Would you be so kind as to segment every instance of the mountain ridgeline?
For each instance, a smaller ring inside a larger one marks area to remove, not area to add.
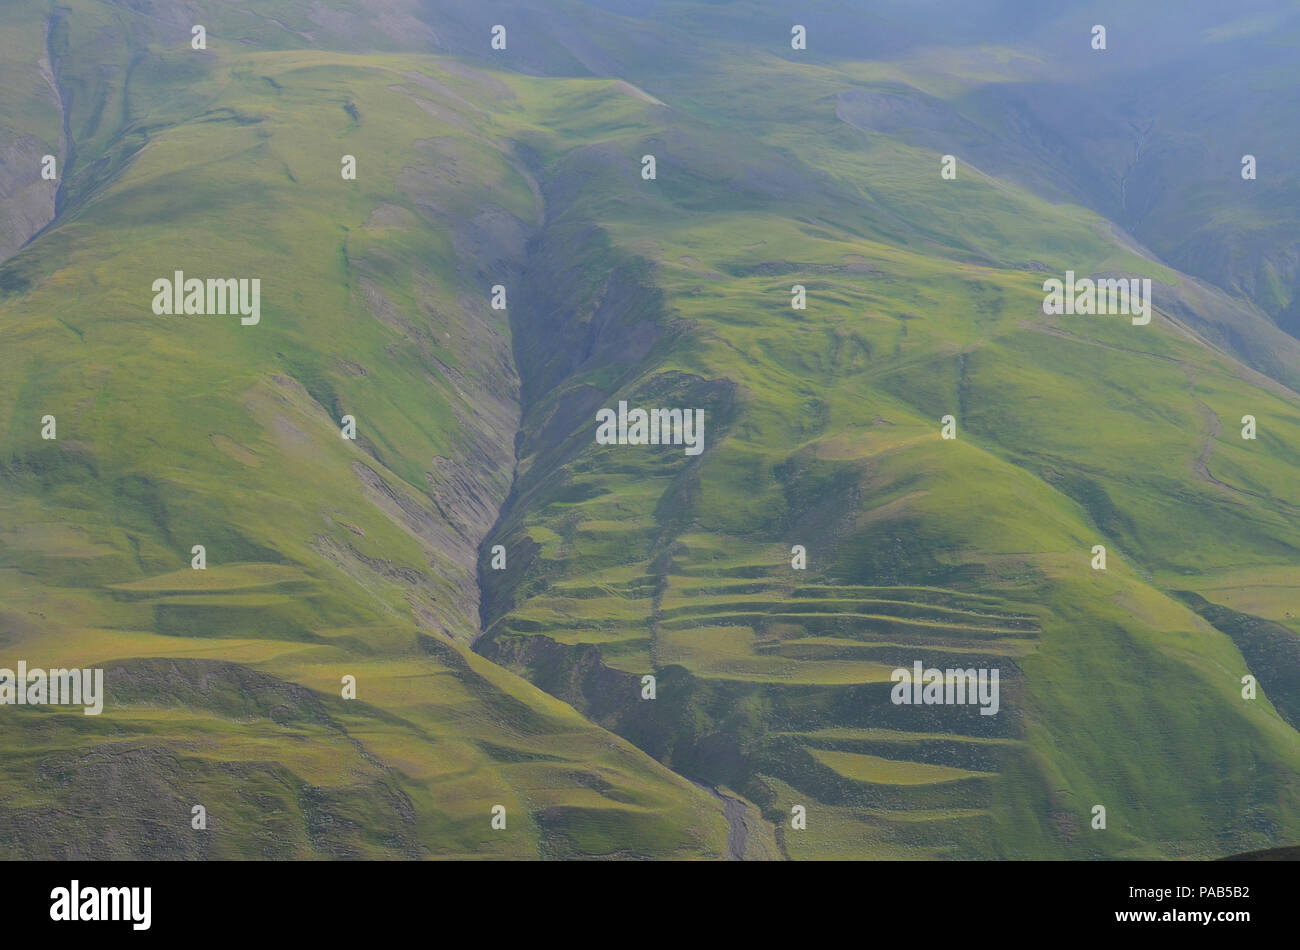
[[[0,179],[0,667],[104,668],[104,711],[0,704],[0,839],[5,857],[1209,858],[1300,841],[1300,489],[1300,240],[1295,48],[1300,14],[1280,0],[1222,3],[883,3],[525,2],[131,3],[68,0],[6,7]],[[261,314],[150,309],[155,280],[258,278]],[[1149,281],[1152,318],[1044,307],[1045,280]],[[931,701],[919,681],[923,670],[971,672],[965,701]],[[597,438],[611,413],[620,438]]]

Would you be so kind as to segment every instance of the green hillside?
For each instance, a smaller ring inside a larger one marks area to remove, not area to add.
[[[526,181],[490,130],[472,127],[491,99],[472,71],[434,61],[310,52],[218,51],[217,41],[201,61],[188,47],[151,45],[139,55],[125,99],[134,104],[107,140],[138,140],[129,160],[104,183],[64,182],[71,213],[5,265],[2,498],[0,505],[0,644],[9,666],[105,666],[109,704],[101,718],[49,708],[9,710],[0,741],[7,762],[0,800],[5,857],[725,856],[723,804],[534,688],[465,650],[477,627],[476,549],[510,483],[516,400],[506,321],[488,307],[488,286],[504,277],[536,210]],[[262,322],[243,327],[237,316],[154,316],[151,282],[177,268],[196,276],[261,275]],[[208,832],[190,829],[191,805],[208,809]],[[340,439],[341,415],[357,417],[357,442]],[[340,177],[341,155],[358,157],[357,181]],[[190,569],[192,545],[206,546],[207,570]],[[507,830],[490,828],[492,805],[506,805]],[[41,416],[56,416],[57,440],[41,439]],[[346,675],[357,677],[357,700],[341,698]],[[97,148],[89,127],[76,136],[87,153]]]
[[[1060,21],[1035,14],[1014,37],[987,26],[959,51],[960,22],[935,27],[948,47],[922,43],[916,13],[838,15],[835,3],[812,3],[809,55],[790,50],[788,17],[754,4],[552,3],[189,3],[156,15],[102,0],[68,0],[5,11],[5,49],[14,51],[0,125],[27,136],[0,183],[26,210],[0,219],[0,564],[0,667],[105,667],[106,710],[0,707],[0,852],[4,857],[427,858],[1209,858],[1300,842],[1300,489],[1300,346],[1280,316],[1291,300],[1175,253],[1181,219],[1132,221],[1104,195],[1113,142],[1064,169],[1048,134],[1010,134],[1003,95],[1048,96],[1027,49],[1050,46]],[[1066,274],[1150,277],[1156,316],[1044,316],[1043,280]],[[596,444],[596,411],[626,404],[704,410],[704,448]],[[891,671],[923,666],[999,669],[1001,707],[894,705]],[[260,279],[261,317],[154,313],[154,282],[173,276]],[[46,148],[61,157],[57,196],[22,172]],[[488,28],[509,22],[510,48],[491,51]],[[895,28],[856,49],[850,29]],[[207,26],[208,49],[190,48],[191,24]],[[939,176],[946,153],[958,156],[956,180]]]
[[[1160,300],[1181,301],[1183,277],[1137,256],[1094,215],[963,168],[954,182],[939,179],[939,155],[855,126],[843,105],[896,87],[907,75],[878,66],[850,77],[763,56],[720,62],[681,103],[649,104],[615,131],[594,115],[575,150],[569,103],[540,123],[527,111],[548,216],[525,278],[527,309],[513,315],[525,403],[519,477],[500,528],[489,538],[528,559],[499,578],[486,574],[488,634],[476,645],[685,773],[740,789],[765,809],[790,857],[1207,857],[1297,836],[1297,736],[1265,700],[1242,701],[1239,681],[1249,670],[1286,692],[1300,667],[1248,662],[1243,644],[1188,609],[1174,591],[1195,586],[1229,599],[1233,576],[1268,574],[1291,605],[1298,585],[1295,471],[1300,399],[1209,344]],[[1000,667],[1007,689],[999,717],[890,705],[889,671],[919,659],[939,667]],[[1044,317],[1041,280],[1066,272],[1149,274],[1157,283],[1157,317],[1145,328],[1120,317]],[[704,407],[711,429],[705,454],[693,460],[676,447],[596,445],[595,410],[616,405]],[[1238,417],[1266,418],[1269,435],[1243,442]],[[658,151],[659,180],[637,180],[638,156]],[[657,700],[640,701],[636,685],[648,671],[660,676]],[[807,832],[789,827],[793,804],[809,808]],[[1108,808],[1106,833],[1089,829],[1093,804]],[[807,574],[790,569],[794,544],[808,549]],[[1108,571],[1091,570],[1091,547],[1108,547]],[[940,439],[940,417],[957,417],[957,440]],[[808,310],[791,310],[792,285],[806,286]]]

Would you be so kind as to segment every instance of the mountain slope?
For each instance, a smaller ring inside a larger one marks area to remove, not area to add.
[[[21,145],[3,171],[0,415],[0,665],[105,667],[106,712],[4,707],[0,834],[11,857],[332,857],[1011,858],[1212,857],[1288,845],[1300,838],[1300,752],[1294,717],[1300,538],[1300,343],[1286,333],[1288,219],[1259,212],[1294,190],[1283,176],[1241,204],[1220,180],[1194,230],[1181,210],[1202,179],[1169,150],[1204,114],[1170,104],[1176,79],[1136,106],[1120,94],[1165,65],[1178,78],[1210,29],[1233,64],[1288,32],[1255,30],[1253,15],[1197,2],[1141,56],[1089,58],[1088,27],[1107,16],[1113,39],[1168,22],[1114,3],[806,5],[810,49],[790,49],[790,12],[755,3],[625,2],[150,4],[73,0],[6,13],[23,56],[0,119]],[[1067,274],[1151,278],[1155,316],[1045,316],[1042,282]],[[1000,671],[1000,709],[891,703],[892,671],[915,664]],[[704,412],[703,447],[598,444],[597,412],[622,402]],[[153,281],[174,275],[260,279],[261,317],[155,313]],[[1130,109],[1161,116],[1152,151],[1134,157]],[[1277,277],[1258,281],[1222,250],[1236,239],[1222,221],[1245,222],[1241,258]],[[1098,131],[1075,149],[1069,107],[1083,99]],[[59,153],[57,194],[30,174],[39,151]],[[1224,156],[1256,130],[1245,118],[1222,135]],[[208,50],[189,47],[193,23],[208,27]],[[495,23],[509,25],[508,49],[488,45]],[[942,154],[958,157],[956,180],[940,177]],[[190,827],[193,805],[207,808],[208,831]]]
[[[964,167],[953,183],[939,179],[939,151],[925,152],[844,109],[901,82],[906,72],[849,80],[820,66],[735,56],[692,74],[683,101],[647,82],[655,102],[611,131],[594,108],[577,149],[570,119],[607,87],[599,83],[538,125],[564,134],[532,141],[547,215],[524,277],[526,308],[512,312],[525,402],[518,483],[491,544],[504,543],[516,565],[501,575],[484,571],[487,631],[475,649],[516,669],[687,774],[736,787],[764,806],[790,856],[1208,856],[1296,837],[1296,736],[1267,702],[1244,703],[1239,680],[1249,671],[1280,688],[1300,670],[1251,666],[1228,637],[1185,608],[1174,590],[1219,585],[1233,572],[1268,572],[1295,595],[1297,395],[1217,349],[1182,312],[1204,292],[1114,236],[1104,220]],[[919,659],[936,666],[1000,666],[1007,689],[1001,716],[891,706],[889,672]],[[1148,328],[1121,317],[1044,317],[1041,280],[1066,272],[1150,275],[1157,283],[1157,316]],[[698,459],[675,447],[597,445],[597,409],[627,406],[703,407],[710,434]],[[1269,437],[1245,443],[1234,420],[1247,413],[1268,420]],[[658,180],[638,179],[641,154],[658,153]],[[1109,834],[1089,831],[1093,804],[1109,809]],[[808,833],[789,829],[791,807],[808,806]],[[1110,548],[1106,574],[1090,569],[1093,544]],[[659,675],[657,699],[638,698],[643,674]],[[807,575],[790,569],[793,545],[808,549]],[[940,439],[940,416],[956,416],[959,439]],[[808,310],[791,310],[792,285],[807,287]]]
[[[493,138],[473,126],[487,113],[474,73],[430,60],[223,49],[216,41],[199,65],[188,47],[154,45],[136,52],[130,82],[116,94],[133,104],[114,140],[138,140],[123,166],[81,190],[54,226],[3,266],[10,279],[3,302],[5,483],[0,550],[4,654],[37,667],[104,666],[109,704],[99,719],[60,709],[23,708],[7,718],[0,817],[9,856],[710,856],[726,855],[723,804],[538,691],[464,650],[477,627],[476,550],[510,484],[517,393],[504,318],[488,308],[488,286],[505,276],[535,213],[529,186]],[[153,281],[179,270],[196,277],[258,276],[262,287],[260,323],[243,326],[239,316],[155,315]],[[357,181],[340,176],[342,154],[358,157]],[[208,832],[189,827],[194,804],[207,808]],[[339,438],[343,414],[356,417],[356,442]],[[43,415],[56,416],[57,440],[41,439]],[[493,805],[506,806],[506,831],[491,828]],[[205,546],[206,570],[190,568],[194,544]],[[356,677],[356,700],[343,699],[343,677]],[[187,95],[163,97],[182,74]]]

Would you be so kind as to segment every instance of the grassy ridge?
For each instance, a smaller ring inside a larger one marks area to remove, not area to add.
[[[364,16],[360,4],[200,6],[212,49],[188,49],[189,16],[157,21],[119,6],[76,0],[72,15],[20,21],[30,40],[47,33],[69,150],[56,225],[0,267],[0,433],[0,660],[108,669],[110,705],[102,717],[10,707],[1,736],[0,835],[14,856],[723,857],[728,849],[722,803],[682,775],[745,794],[776,830],[752,847],[793,857],[1205,857],[1282,845],[1300,838],[1300,760],[1289,705],[1257,658],[1293,655],[1299,399],[1276,380],[1294,380],[1286,348],[1271,363],[1259,313],[1210,312],[1193,281],[1143,255],[1095,211],[1035,188],[1061,171],[1033,149],[991,166],[933,135],[961,117],[959,146],[999,130],[985,89],[1024,78],[1018,53],[983,47],[853,63],[848,33],[831,54],[792,59],[766,19],[735,27],[734,10],[675,5],[671,30],[564,3],[483,70],[456,57],[325,53],[325,47],[422,49],[485,36],[484,12],[453,3],[436,36],[400,2]],[[1160,312],[1148,328],[1119,317],[1043,317],[1041,283],[1068,270],[1151,276]],[[594,445],[594,411],[623,398],[633,405],[704,408],[707,451]],[[150,283],[178,268],[191,277],[261,276],[263,321],[152,315]],[[928,666],[999,667],[1002,711],[890,704],[889,671],[919,659]],[[58,127],[32,87],[5,119],[52,143]],[[951,147],[964,156],[956,182],[939,179],[939,155]],[[506,545],[508,570],[488,570],[478,550]],[[508,313],[488,309],[489,287],[508,287]],[[488,807],[507,806],[509,831],[490,830]],[[187,824],[198,802],[211,816],[206,836]],[[1241,700],[1244,673],[1260,676],[1259,700]],[[1237,437],[1245,413],[1260,420],[1257,442]],[[358,156],[358,181],[339,178],[341,155]],[[357,442],[338,438],[341,415],[357,416]],[[39,438],[43,414],[58,416],[58,441]],[[1088,567],[1095,543],[1110,552],[1105,574]],[[188,568],[194,543],[207,545],[207,571]],[[1094,804],[1108,808],[1107,832],[1088,828]],[[658,180],[639,177],[643,154],[657,155]],[[939,439],[943,415],[957,417],[958,440]],[[794,283],[807,288],[808,310],[789,308]],[[808,807],[807,831],[790,828],[792,806]],[[654,672],[658,698],[641,700],[641,676]],[[791,569],[791,546],[807,548],[808,570]],[[338,696],[343,676],[357,676],[357,700]],[[633,80],[576,78],[596,68]]]
[[[104,666],[109,700],[101,718],[49,709],[7,709],[0,744],[9,767],[0,788],[0,824],[9,857],[724,856],[727,831],[720,802],[544,694],[463,648],[477,629],[476,548],[510,482],[515,395],[505,317],[488,309],[488,287],[502,278],[536,212],[528,185],[484,118],[491,96],[472,71],[434,60],[308,52],[256,53],[218,42],[202,58],[184,45],[143,44],[126,29],[131,78],[72,126],[84,162],[104,154],[103,176],[69,178],[67,216],[4,267],[30,279],[4,293],[0,481],[0,648],[8,666]],[[261,277],[262,323],[244,328],[236,316],[154,316],[151,281],[178,268],[195,277]],[[86,3],[86,18],[65,21],[69,63],[103,17],[125,13]],[[358,441],[340,439],[339,417],[356,415]],[[357,155],[357,182],[340,178],[341,155]],[[208,809],[208,832],[190,829],[191,805]],[[57,416],[58,440],[40,439],[40,417]],[[191,545],[206,545],[207,570],[190,569]],[[489,808],[507,807],[507,831],[491,830]],[[340,697],[342,677],[357,677],[357,700]]]
[[[732,61],[693,79],[690,98],[644,103],[617,128],[565,124],[614,85],[573,80],[559,116],[524,110],[548,216],[526,278],[528,309],[514,321],[526,406],[520,481],[493,542],[528,560],[489,584],[488,631],[476,649],[515,668],[686,773],[729,784],[761,803],[791,856],[1211,856],[1297,836],[1295,735],[1267,701],[1243,702],[1239,678],[1251,668],[1234,644],[1172,596],[1155,576],[1210,579],[1247,564],[1295,580],[1294,481],[1300,402],[1160,313],[1143,329],[1120,317],[1045,318],[1041,310],[1044,273],[1143,273],[1170,287],[1180,278],[1115,241],[1097,216],[964,169],[956,182],[940,181],[938,156],[877,133],[858,131],[835,109],[852,85],[820,69],[764,60],[761,71]],[[919,658],[938,666],[1001,666],[1004,712],[993,719],[889,704],[887,671]],[[675,447],[596,446],[594,410],[622,399],[633,405],[705,407],[709,450],[694,460]],[[939,737],[881,749],[890,766],[820,753],[812,738],[824,729],[881,727]],[[1241,441],[1235,420],[1247,412],[1268,420],[1272,440]],[[1007,739],[995,756],[952,753],[979,735]],[[794,594],[814,584],[840,609],[808,611]],[[659,674],[658,699],[639,701],[635,685],[647,671]],[[636,173],[642,153],[657,153],[660,180],[646,183]],[[1108,834],[1089,830],[1092,804],[1108,806]],[[810,809],[808,835],[789,829],[790,807]],[[793,544],[810,552],[807,576],[789,569]],[[970,778],[925,769],[943,753]],[[1094,543],[1110,550],[1105,574],[1089,568]],[[939,418],[957,416],[958,440],[940,440]],[[790,309],[792,284],[807,287],[808,310]],[[892,608],[861,604],[863,584]],[[555,290],[554,273],[586,275]]]

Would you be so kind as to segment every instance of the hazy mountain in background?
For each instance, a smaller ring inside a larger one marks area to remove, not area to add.
[[[1214,3],[839,3],[273,2],[258,4],[70,1],[5,7],[0,129],[0,431],[0,667],[105,667],[108,697],[102,717],[51,707],[1,707],[0,828],[8,856],[1011,857],[1206,857],[1291,844],[1300,838],[1300,506],[1296,58],[1300,13],[1292,2]],[[1147,327],[1120,316],[1045,316],[1042,282],[1067,274],[1152,279],[1155,315]],[[704,450],[595,443],[596,412],[621,402],[705,410]],[[154,280],[185,276],[261,279],[261,319],[153,313]],[[1001,707],[893,705],[891,671],[924,667],[999,669]],[[40,179],[45,154],[57,157],[58,181]]]

